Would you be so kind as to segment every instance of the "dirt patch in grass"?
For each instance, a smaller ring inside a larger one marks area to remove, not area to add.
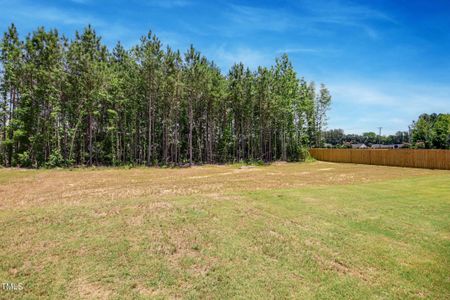
[[[69,295],[70,293],[71,298],[92,299],[110,299],[113,293],[100,284],[96,283],[89,282],[89,281],[83,278],[79,278],[71,283]]]
[[[33,206],[45,206],[49,204],[66,203],[81,204],[87,201],[111,201],[130,198],[184,196],[207,193],[219,195],[231,192],[267,189],[275,189],[298,188],[309,186],[341,184],[353,184],[399,178],[437,174],[441,172],[433,170],[348,164],[339,164],[323,162],[312,163],[279,163],[268,166],[252,166],[244,168],[232,165],[226,166],[207,166],[179,169],[137,168],[128,170],[111,168],[64,170],[16,170],[0,169],[0,209]]]

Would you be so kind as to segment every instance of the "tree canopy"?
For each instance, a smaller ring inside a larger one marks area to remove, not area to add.
[[[13,23],[4,34],[0,46],[0,161],[3,166],[46,167],[77,165],[120,165],[124,164],[169,165],[247,161],[300,160],[304,158],[306,147],[322,145],[323,137],[322,133],[331,99],[330,93],[323,84],[317,91],[313,82],[309,83],[297,75],[287,55],[279,56],[272,67],[259,66],[255,71],[238,62],[224,75],[216,64],[208,59],[192,46],[184,54],[165,45],[151,32],[142,37],[138,45],[126,50],[119,42],[112,50],[106,47],[94,29],[90,25],[70,39],[60,35],[57,30],[46,30],[43,26],[21,39]]]
[[[435,113],[431,114],[421,114],[418,119],[419,120],[413,122],[411,126],[412,130],[412,141],[416,144],[418,148],[437,149],[450,149],[450,114],[438,114]]]

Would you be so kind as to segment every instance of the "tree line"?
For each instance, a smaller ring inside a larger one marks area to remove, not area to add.
[[[302,160],[307,147],[320,145],[331,98],[329,91],[323,84],[317,89],[313,83],[298,77],[287,55],[279,56],[272,67],[258,67],[254,72],[240,63],[234,64],[226,75],[213,63],[192,46],[183,54],[163,44],[152,32],[142,37],[138,45],[125,49],[119,41],[111,50],[102,43],[101,38],[90,25],[70,39],[59,34],[57,30],[47,30],[41,27],[21,39],[13,23],[4,34],[0,46],[0,163],[5,166],[46,167],[81,165],[171,165],[247,161]]]
[[[365,144],[368,146],[375,144],[382,144],[386,145],[393,144],[406,144],[410,142],[410,135],[408,131],[398,131],[394,134],[390,135],[384,135],[380,136],[374,132],[365,132],[361,134],[346,134],[343,129],[331,129],[323,132],[324,140],[324,146],[330,145],[332,146],[347,147],[351,147],[351,144]]]
[[[380,136],[373,132],[367,132],[360,134],[345,134],[343,129],[332,129],[324,131],[322,134],[324,138],[322,146],[350,148],[352,144],[359,143],[363,143],[369,146],[373,144],[403,144],[404,148],[433,149],[450,149],[450,114],[446,114],[442,113],[438,114],[435,113],[429,114],[424,113],[419,116],[417,120],[412,122],[408,131],[397,131],[394,135]]]

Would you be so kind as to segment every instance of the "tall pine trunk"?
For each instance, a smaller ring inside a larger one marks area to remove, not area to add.
[[[192,98],[190,98],[189,101],[188,113],[189,117],[189,134],[188,138],[189,148],[189,164],[191,167],[193,163],[192,158],[193,160],[193,152],[192,147],[193,147],[192,143],[193,135],[192,137],[193,125],[193,119],[192,102]]]
[[[152,162],[152,99],[151,95],[149,95],[148,104],[148,143],[147,152],[148,150],[147,157],[147,166],[151,166]]]
[[[89,164],[91,167],[93,162],[92,155],[93,157],[92,140],[92,114],[90,111],[89,115],[88,126],[88,130],[89,148]]]

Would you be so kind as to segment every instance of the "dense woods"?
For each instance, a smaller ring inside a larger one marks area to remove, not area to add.
[[[11,25],[1,40],[0,113],[0,161],[3,166],[46,167],[77,165],[120,165],[124,164],[167,165],[245,161],[299,160],[303,158],[306,147],[320,144],[331,97],[324,84],[317,89],[313,82],[309,83],[297,76],[287,55],[277,58],[273,67],[260,67],[252,71],[241,63],[234,64],[225,76],[220,69],[192,46],[184,54],[163,45],[151,31],[134,47],[126,49],[119,43],[112,49],[107,48],[90,25],[70,40],[53,30],[41,28],[21,39],[15,26]]]

